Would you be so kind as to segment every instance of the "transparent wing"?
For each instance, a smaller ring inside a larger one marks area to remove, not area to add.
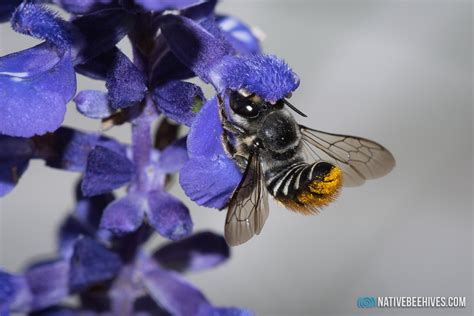
[[[238,245],[246,242],[256,234],[260,233],[269,214],[268,199],[268,195],[262,174],[261,164],[259,159],[258,152],[250,156],[249,161],[242,180],[238,187],[235,191],[229,203],[225,226],[225,238],[228,244],[232,246]]]
[[[368,179],[372,179],[384,176],[391,171],[395,164],[394,156],[385,148],[381,145],[373,141],[358,137],[328,133],[308,128],[300,125],[300,130],[305,151],[312,159],[330,162],[340,167],[344,174],[344,186],[357,186],[362,184]]]

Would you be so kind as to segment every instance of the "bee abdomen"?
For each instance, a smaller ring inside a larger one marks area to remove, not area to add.
[[[336,198],[342,185],[342,170],[338,167],[326,162],[319,162],[314,164],[300,163],[295,163],[275,173],[267,181],[269,192],[286,207],[292,210],[306,214],[310,214],[317,213],[321,207],[325,206]]]

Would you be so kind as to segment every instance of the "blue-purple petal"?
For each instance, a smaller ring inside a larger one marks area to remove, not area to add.
[[[201,232],[179,241],[165,245],[156,251],[153,256],[159,263],[163,267],[181,272],[191,272],[205,270],[219,265],[228,259],[230,255],[230,251],[229,247],[222,236],[209,232]]]
[[[90,118],[96,119],[100,119],[108,117],[112,115],[113,111],[110,106],[107,94],[105,92],[94,90],[83,90],[78,93],[74,99],[77,108],[80,113]]]
[[[8,305],[13,298],[15,294],[15,289],[14,284],[12,280],[13,276],[7,273],[0,270],[0,310],[4,307],[8,306]]]
[[[39,135],[56,130],[63,121],[66,110],[66,104],[74,97],[76,86],[76,78],[69,53],[59,56],[53,47],[46,43],[26,50],[11,54],[0,58],[0,97],[2,101],[0,105],[0,133],[13,136],[30,137],[34,135]]]
[[[170,145],[165,148],[161,153],[158,160],[158,166],[161,171],[165,173],[173,173],[179,171],[189,159],[186,145],[187,137],[182,137],[184,138],[179,139]]]
[[[234,161],[225,154],[221,140],[221,136],[223,131],[218,112],[217,100],[214,98],[206,103],[199,113],[194,122],[189,133],[187,143],[189,157],[189,161],[184,165],[180,172],[180,183],[188,197],[189,197],[198,204],[219,209],[225,207],[229,200],[231,195],[239,183],[242,177],[241,173]]]
[[[214,68],[213,84],[220,93],[227,89],[236,90],[244,89],[251,93],[255,93],[269,102],[275,102],[293,92],[299,85],[299,78],[292,70],[284,60],[272,55],[252,54],[254,55],[230,56],[225,57],[218,66]]]
[[[148,207],[148,203],[147,199],[138,194],[131,193],[109,204],[105,209],[101,221],[100,227],[111,231],[115,234],[120,234],[129,233],[137,230],[142,223],[144,215]]]
[[[117,0],[79,0],[81,1],[75,0],[53,0],[53,2],[61,6],[64,10],[74,14],[84,14],[105,8],[113,4]]]
[[[109,192],[122,186],[130,181],[134,171],[134,167],[131,161],[124,155],[113,151],[105,147],[97,146],[89,154],[87,163],[86,172],[81,186],[83,194],[86,196],[92,196]]]
[[[77,291],[114,278],[122,267],[122,263],[120,257],[103,246],[91,238],[84,237],[79,239],[78,239],[74,247],[74,252],[71,258],[70,265],[69,284],[72,291]]]
[[[224,208],[228,203],[232,194],[238,185],[242,175],[233,162],[227,159],[222,157],[214,161],[210,161],[205,157],[198,157],[189,160],[183,167],[180,172],[180,183],[184,191],[188,197],[199,205],[220,209]]]
[[[147,214],[148,221],[151,226],[163,236],[171,240],[179,240],[191,234],[193,225],[188,209],[181,201],[167,193],[162,191],[152,191],[148,193],[148,198],[149,208]]]
[[[17,7],[11,18],[11,25],[14,30],[18,32],[32,36],[50,43],[57,47],[61,51],[61,55],[70,48],[72,41],[72,28],[55,13],[48,9],[43,5],[30,2],[24,2],[19,6]]]
[[[173,315],[180,316],[199,315],[200,311],[208,308],[209,304],[204,295],[196,288],[183,279],[179,274],[172,272],[159,269],[155,269],[145,274],[144,280],[145,286],[150,294],[157,303]]]
[[[181,62],[194,71],[200,78],[206,82],[212,82],[212,68],[221,61],[223,57],[229,54],[229,48],[227,44],[219,38],[215,36],[198,23],[188,18],[174,15],[167,15],[162,18],[161,30],[171,50]]]
[[[177,81],[169,81],[157,87],[153,92],[153,98],[159,109],[168,117],[181,124],[190,126],[200,108],[205,101],[204,95],[200,87],[189,82]]]
[[[32,310],[40,309],[57,304],[67,297],[69,293],[69,262],[62,260],[56,260],[39,263],[35,265],[27,270],[24,275],[31,293],[32,300],[29,307]]]
[[[114,60],[112,67],[107,76],[106,84],[109,94],[110,105],[114,110],[130,107],[142,101],[147,90],[147,87],[145,82],[146,78],[138,68],[130,61],[126,55],[119,51]]]
[[[42,134],[57,129],[64,119],[67,102],[74,96],[76,85],[76,80],[69,49],[71,41],[70,29],[66,23],[51,12],[40,5],[29,3],[22,3],[14,12],[11,22],[14,30],[37,38],[46,40],[46,42],[32,48],[8,55],[0,58],[0,97],[2,101],[0,108],[0,133],[13,136],[29,137],[38,134]]]
[[[147,10],[161,12],[159,11],[172,10],[181,10],[206,2],[206,0],[158,0],[160,1],[154,0],[135,0],[135,3],[141,6]]]
[[[257,54],[261,52],[260,42],[259,40],[252,31],[250,27],[234,17],[230,16],[221,15],[217,17],[216,21],[223,34],[226,39],[238,53],[243,54]]]

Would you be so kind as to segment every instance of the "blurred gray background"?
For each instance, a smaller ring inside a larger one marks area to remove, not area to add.
[[[217,269],[189,276],[215,304],[245,306],[262,315],[432,315],[472,315],[472,226],[473,146],[472,123],[472,1],[447,1],[227,1],[219,5],[219,11],[233,14],[266,32],[265,49],[286,59],[301,78],[301,85],[291,100],[310,116],[300,122],[322,130],[363,136],[380,142],[392,151],[398,163],[391,175],[356,188],[344,189],[341,197],[318,216],[307,217],[292,213],[273,203],[271,213],[262,234],[245,245],[233,249],[232,260]],[[35,160],[14,191],[0,202],[0,265],[8,270],[19,271],[29,259],[38,255],[54,253],[55,243],[53,235],[59,222],[72,206],[72,187],[78,175],[47,168]],[[357,297],[369,296],[467,296],[468,309],[385,309],[361,310],[356,307]],[[185,200],[191,210],[197,230],[223,231],[225,212],[196,207],[175,185],[173,191]],[[35,41],[12,32],[6,25],[1,25],[1,55],[31,46]],[[79,116],[71,104],[65,124],[97,131],[99,123]],[[110,135],[129,142],[129,130],[127,126],[110,131]],[[79,78],[79,88],[104,88],[102,83]],[[153,242],[164,241],[157,236]]]

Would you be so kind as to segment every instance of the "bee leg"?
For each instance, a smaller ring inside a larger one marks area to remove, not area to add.
[[[247,133],[245,129],[234,123],[229,121],[223,121],[222,124],[223,129],[234,134],[239,135],[244,135]]]
[[[235,162],[241,170],[241,171],[245,171],[247,167],[248,161],[248,160],[245,156],[238,154],[234,154],[233,158]]]
[[[221,136],[221,142],[223,146],[225,153],[226,151],[227,156],[231,158],[236,154],[236,150],[233,144],[230,142],[229,137],[229,136],[226,130],[224,130]]]
[[[235,147],[229,139],[229,136],[226,130],[224,130],[221,136],[221,141],[223,145],[223,148],[228,157],[233,159],[234,161],[238,166],[241,169],[242,173],[246,169],[248,161],[246,157],[238,153],[237,149]]]

